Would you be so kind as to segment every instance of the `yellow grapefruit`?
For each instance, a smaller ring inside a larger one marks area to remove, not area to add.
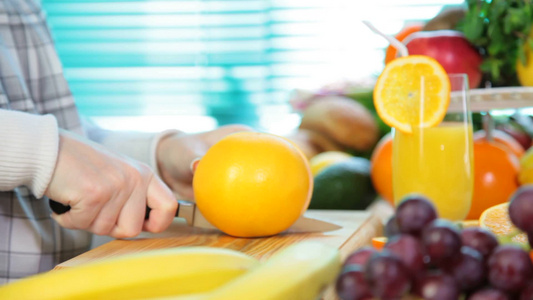
[[[227,136],[211,147],[198,163],[193,180],[194,193],[197,206],[208,221],[226,234],[239,237],[258,237],[275,235],[289,228],[300,216],[308,208],[313,188],[313,180],[308,160],[294,144],[284,138],[271,134],[255,132],[239,132]]]

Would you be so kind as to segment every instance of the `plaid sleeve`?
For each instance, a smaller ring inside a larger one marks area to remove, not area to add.
[[[50,114],[54,116],[60,128],[82,134],[79,116],[57,55],[41,8],[31,0],[2,0],[0,4],[0,108],[27,112],[34,114]],[[83,231],[69,230],[61,227],[50,218],[50,211],[47,198],[35,198],[26,187],[17,187],[12,191],[0,193],[0,284],[41,272],[49,270],[62,261],[89,250],[92,237],[90,233]],[[4,127],[0,130],[15,130]]]

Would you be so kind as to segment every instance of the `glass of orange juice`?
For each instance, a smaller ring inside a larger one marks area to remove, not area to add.
[[[393,151],[392,164],[394,200],[396,204],[409,194],[422,194],[432,201],[436,208],[440,217],[455,221],[465,219],[470,209],[473,193],[473,130],[471,112],[469,108],[468,89],[468,82],[466,74],[452,74],[448,76],[451,84],[451,97],[449,106],[444,119],[441,123],[433,127],[412,126],[412,134],[393,129]],[[429,97],[425,98],[421,90],[420,105],[424,105],[424,101],[432,101]]]

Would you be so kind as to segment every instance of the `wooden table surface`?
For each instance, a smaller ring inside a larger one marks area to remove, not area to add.
[[[189,227],[180,219],[175,219],[172,225],[165,232],[158,234],[151,234],[145,233],[133,239],[121,240],[114,240],[93,249],[56,266],[55,269],[62,269],[121,255],[155,249],[185,246],[198,246],[221,247],[240,251],[262,260],[266,259],[279,250],[284,248],[291,244],[305,240],[316,240],[335,247],[339,249],[343,259],[355,250],[370,243],[372,237],[381,235],[384,221],[392,212],[392,208],[383,201],[378,201],[366,211],[318,210],[308,210],[304,215],[340,225],[342,228],[337,230],[323,233],[282,233],[271,237],[261,238],[237,238],[226,235],[220,231]],[[324,299],[336,299],[331,287],[326,293]]]

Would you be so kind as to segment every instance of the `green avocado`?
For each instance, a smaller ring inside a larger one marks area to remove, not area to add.
[[[333,164],[323,169],[314,179],[314,184],[313,193],[309,208],[312,209],[327,209],[350,210],[364,210],[376,199],[376,193],[373,187],[370,176],[370,160],[360,157],[353,157],[353,158]]]

